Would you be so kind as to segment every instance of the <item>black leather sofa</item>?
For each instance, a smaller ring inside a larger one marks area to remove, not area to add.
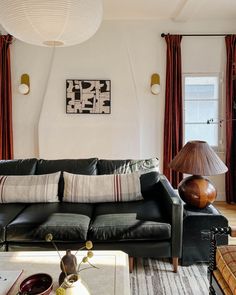
[[[143,200],[119,203],[63,203],[63,178],[61,173],[58,189],[58,195],[61,202],[51,203],[0,203],[0,251],[13,251],[44,250],[53,249],[52,244],[45,241],[45,235],[49,232],[53,234],[54,240],[60,250],[67,249],[77,249],[87,240],[93,240],[94,250],[123,250],[131,257],[148,257],[159,258],[168,257],[173,259],[174,268],[177,272],[178,259],[181,255],[183,214],[182,202],[166,178],[155,171],[158,159],[144,160],[98,160],[97,158],[83,159],[40,160],[32,158],[33,159],[0,161],[0,175],[36,175],[52,173],[59,171],[65,171],[76,174],[95,175],[125,173],[139,170],[141,174],[140,178]]]

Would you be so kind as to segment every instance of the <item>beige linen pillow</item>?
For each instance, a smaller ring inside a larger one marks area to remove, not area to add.
[[[63,172],[64,180],[64,194],[63,201],[68,202],[94,203],[101,202],[123,202],[141,200],[142,198],[141,191],[139,174],[138,172],[125,174],[96,175],[87,175],[71,174],[67,172]]]
[[[42,203],[51,202],[58,202],[58,184],[60,175],[60,171],[56,173],[41,175],[30,175],[4,176],[0,176],[0,203],[29,203],[44,202]]]

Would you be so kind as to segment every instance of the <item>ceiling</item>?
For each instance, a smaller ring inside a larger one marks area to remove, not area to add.
[[[236,0],[103,0],[104,6],[104,19],[171,19],[175,21],[184,21],[207,20],[227,20],[232,19],[236,20]]]
[[[103,10],[104,12],[103,19],[125,19],[130,20],[141,19],[172,20],[178,22],[210,20],[231,20],[236,21],[236,0],[103,0]],[[5,33],[5,32],[0,23],[0,32]]]

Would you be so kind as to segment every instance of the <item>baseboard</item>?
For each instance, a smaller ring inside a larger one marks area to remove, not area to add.
[[[226,197],[225,192],[218,192],[217,194],[216,201],[224,201],[225,202],[226,201]]]

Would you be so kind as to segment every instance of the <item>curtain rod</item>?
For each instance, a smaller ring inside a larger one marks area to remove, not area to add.
[[[223,36],[232,35],[230,34],[179,34],[182,36],[194,36],[192,37],[199,36]],[[169,34],[162,33],[161,36],[163,38]]]

